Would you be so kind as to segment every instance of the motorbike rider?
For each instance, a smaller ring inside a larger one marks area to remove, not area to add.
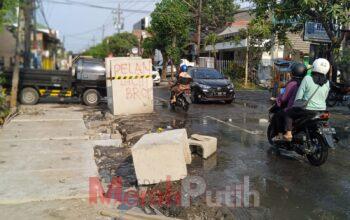
[[[305,65],[301,63],[294,63],[291,67],[291,79],[286,85],[283,94],[281,94],[277,97],[276,101],[276,105],[279,109],[279,112],[276,113],[272,120],[273,125],[274,123],[274,127],[276,130],[277,136],[273,139],[274,141],[283,140],[283,134],[287,133],[286,132],[286,111],[287,111],[293,106],[296,95],[299,87],[303,79],[307,72],[307,69]]]
[[[284,137],[286,140],[291,141],[293,137],[292,134],[293,124],[293,120],[303,117],[309,117],[313,116],[318,112],[326,110],[326,101],[330,88],[330,84],[327,78],[327,74],[330,69],[330,65],[329,61],[323,58],[319,58],[314,61],[312,69],[312,76],[306,75],[301,83],[295,98],[295,103],[297,102],[306,104],[306,106],[294,106],[286,111],[287,115],[286,126],[287,131]]]
[[[180,70],[179,74],[176,75],[176,79],[172,87],[171,88],[171,103],[175,103],[177,94],[178,94],[182,91],[188,89],[190,89],[190,84],[192,80],[192,77],[187,73],[188,69],[187,65],[184,64],[180,66]]]

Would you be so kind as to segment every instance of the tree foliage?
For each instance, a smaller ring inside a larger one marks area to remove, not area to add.
[[[151,14],[151,26],[149,30],[153,38],[146,43],[153,42],[148,46],[152,46],[156,49],[158,49],[162,52],[164,63],[166,63],[168,57],[172,59],[173,63],[177,64],[180,62],[180,58],[181,52],[183,48],[187,43],[189,39],[190,23],[190,15],[189,11],[188,6],[183,4],[182,0],[163,0],[156,4],[156,8]],[[165,69],[166,65],[163,65],[163,79],[166,73]]]
[[[135,35],[125,32],[123,33],[115,34],[115,35],[105,38],[102,43],[99,44],[88,49],[84,54],[98,58],[104,58],[108,56],[111,52],[114,56],[125,56],[129,53],[130,53],[132,48],[138,46],[138,40]]]
[[[209,51],[209,55],[210,57],[212,53],[214,57],[214,59],[216,59],[217,49],[216,50],[216,45],[221,38],[215,33],[209,33],[205,38],[204,45],[205,47],[209,45],[213,46],[212,47],[212,49],[213,50]]]
[[[202,0],[202,9],[201,18],[202,22],[201,27],[203,35],[207,35],[210,33],[215,32],[224,27],[229,22],[233,22],[235,13],[238,10],[239,6],[235,4],[233,0]],[[192,17],[193,19],[192,24],[196,24],[197,16],[197,10],[199,6],[199,0],[191,0],[190,3],[193,6],[191,11],[193,15]]]
[[[13,22],[16,12],[16,6],[17,8],[19,4],[19,0],[0,0],[0,30],[2,29],[4,24],[8,22]]]
[[[350,23],[350,5],[349,0],[334,0],[330,1],[326,0],[286,0],[282,1],[274,0],[251,0],[255,5],[256,9],[254,11],[257,20],[270,26],[271,32],[277,36],[279,40],[283,42],[287,39],[286,34],[289,32],[302,32],[305,22],[310,21],[315,21],[321,23],[325,29],[329,38],[331,41],[329,51],[330,52],[329,57],[332,64],[334,65],[338,55],[339,55],[339,49],[346,33],[342,29],[345,25]]]

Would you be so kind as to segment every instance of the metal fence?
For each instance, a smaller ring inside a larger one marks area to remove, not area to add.
[[[222,73],[225,73],[229,71],[232,71],[235,66],[244,67],[245,65],[245,64],[244,60],[238,60],[240,61],[234,60],[216,60],[215,63],[215,68]]]

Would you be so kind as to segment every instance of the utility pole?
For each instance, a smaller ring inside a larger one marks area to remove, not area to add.
[[[15,58],[14,68],[12,78],[11,96],[10,103],[11,113],[12,113],[16,112],[17,108],[17,96],[18,92],[19,72],[19,68],[21,56],[21,51],[23,47],[24,39],[24,28],[25,24],[24,17],[24,10],[23,6],[20,6],[18,12],[17,19],[18,19],[17,23],[17,28],[15,36],[16,37]]]
[[[39,48],[37,40],[37,26],[36,9],[36,0],[32,1],[33,6],[32,4],[33,11],[32,9],[33,25],[33,49],[37,50],[36,51],[35,57],[33,62],[34,66],[35,69],[39,68],[40,65],[41,67],[41,63],[39,66],[38,59],[39,53],[38,55]]]
[[[103,24],[102,29],[101,42],[103,42],[103,41],[105,37],[104,38],[105,34],[105,24],[104,26]]]
[[[198,18],[197,23],[197,41],[196,56],[196,60],[198,66],[199,64],[200,49],[201,41],[201,22],[202,6],[202,0],[199,0],[199,5],[197,14]]]
[[[31,37],[33,25],[32,27],[33,7],[33,5],[31,0],[25,0],[23,5],[24,15],[25,26],[24,28],[25,34],[24,53],[24,66],[25,68],[29,68],[30,67],[31,57]]]
[[[36,1],[34,1],[36,0],[32,1],[33,6],[32,7],[33,24],[33,39],[34,49],[38,49],[37,38],[37,26],[36,11]]]
[[[92,41],[93,47],[96,46],[96,38],[97,37],[93,36]]]
[[[246,50],[245,65],[245,87],[247,87],[248,83],[249,67],[249,36],[248,34],[246,41]]]
[[[113,11],[114,17],[114,26],[117,30],[118,35],[124,27],[124,18],[122,18],[122,11],[120,7],[120,3],[119,2],[117,10],[115,10]]]

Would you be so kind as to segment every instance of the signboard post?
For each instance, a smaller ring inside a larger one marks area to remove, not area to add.
[[[136,57],[135,58],[129,57],[118,57],[114,58],[106,58],[106,80],[108,102],[108,106],[113,115],[126,115],[130,114],[153,113],[153,90],[152,67],[152,63],[151,59],[143,59]]]

